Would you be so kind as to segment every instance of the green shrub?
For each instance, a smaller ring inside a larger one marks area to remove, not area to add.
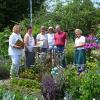
[[[8,69],[4,67],[0,67],[0,80],[3,79],[8,79],[10,75],[8,74],[10,73]]]
[[[30,67],[32,68],[25,68],[25,67],[20,69],[19,76],[21,78],[33,79],[33,80],[37,79],[35,80],[40,80],[41,76],[40,74],[42,69],[42,65],[35,63],[35,64]]]
[[[12,81],[11,79],[11,84],[14,85],[18,85],[20,88],[20,86],[32,89],[34,90],[35,89],[40,89],[40,83],[39,82],[35,80],[25,79],[18,79],[20,80],[13,79]]]
[[[100,91],[100,87],[99,89],[100,85],[100,73],[99,75],[98,70],[100,70],[100,67],[98,67],[96,66],[96,62],[92,62],[92,66],[90,61],[89,63],[88,61],[88,72],[84,72],[80,74],[82,75],[79,76],[78,77],[77,72],[76,68],[72,68],[70,65],[65,71],[65,75],[66,81],[65,79],[66,85],[66,91],[76,100],[92,100],[94,98],[97,100],[99,100],[100,94],[99,95]]]
[[[35,73],[33,69],[31,67],[30,69],[26,68],[22,68],[21,70],[20,68],[19,77],[21,78],[34,79],[35,79]]]
[[[37,95],[33,94],[26,94],[19,91],[13,90],[14,91],[10,90],[9,90],[5,87],[0,87],[0,100],[34,100],[40,98],[40,100],[43,100],[41,94],[39,98]],[[23,91],[24,91],[24,90],[23,89]]]
[[[0,58],[1,62],[0,63],[0,79],[8,79],[10,75],[10,66],[11,68],[10,63],[9,60],[10,62],[9,58],[8,60],[3,59],[5,58]]]
[[[72,42],[68,42],[67,49],[66,53],[67,51],[67,64],[73,64],[74,54],[74,43]]]

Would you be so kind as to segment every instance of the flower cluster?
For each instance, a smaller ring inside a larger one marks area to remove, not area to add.
[[[100,49],[100,45],[98,43],[98,39],[96,37],[92,36],[88,36],[87,38],[86,36],[86,43],[84,47],[87,49]]]
[[[57,85],[54,81],[52,77],[47,75],[47,77],[46,75],[42,81],[41,88],[42,86],[42,93],[45,99],[47,100],[52,100],[56,97]],[[48,99],[48,98],[49,98],[50,99]]]

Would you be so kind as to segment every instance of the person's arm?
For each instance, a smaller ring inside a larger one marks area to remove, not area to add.
[[[36,45],[39,45],[40,43],[39,44],[40,40],[40,36],[41,35],[37,34],[36,39]]]
[[[25,35],[24,40],[25,47],[29,46],[28,45],[29,38],[28,35]]]
[[[48,38],[48,34],[47,37],[47,47],[49,48]]]
[[[85,45],[85,42],[82,42],[78,45],[74,45],[75,48],[82,47]]]
[[[33,36],[33,46],[37,45],[36,44],[36,42]]]
[[[65,32],[65,49],[67,47],[68,41],[68,34],[69,33]]]
[[[74,45],[75,48],[82,47],[85,45],[85,41],[86,41],[84,36],[83,38],[82,36],[81,41],[78,45]]]
[[[56,34],[55,36],[56,32],[54,35],[54,46],[56,46]]]

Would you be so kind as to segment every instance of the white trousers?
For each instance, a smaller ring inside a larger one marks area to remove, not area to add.
[[[21,55],[11,55],[11,59],[12,63],[10,71],[10,75],[13,76],[18,76],[19,68],[21,59]]]

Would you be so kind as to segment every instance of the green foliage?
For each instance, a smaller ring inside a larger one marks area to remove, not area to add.
[[[93,28],[94,31],[95,29],[99,23],[100,13],[99,15],[100,10],[98,6],[98,8],[95,8],[95,7],[91,0],[82,0],[84,1],[80,0],[74,0],[72,1],[74,2],[70,1],[65,5],[61,5],[63,4],[58,2],[54,10],[55,11],[48,12],[44,10],[46,9],[41,9],[41,10],[38,14],[34,16],[33,21],[34,26],[37,25],[41,26],[42,25],[51,26],[55,27],[56,24],[60,24],[62,26],[63,30],[68,31],[70,37],[71,35],[72,37],[74,29],[77,28],[83,29],[82,30],[84,34],[86,34]]]
[[[22,68],[21,70],[20,68],[19,77],[21,78],[34,79],[35,79],[36,75],[35,77],[35,73],[33,69],[31,67],[30,69],[26,68]]]
[[[67,51],[67,64],[73,64],[74,54],[74,43],[72,42],[68,42],[67,48],[66,53]]]
[[[0,17],[1,15],[0,20],[1,24],[0,22],[0,28],[4,28],[4,27],[9,25],[12,26],[12,24],[17,23],[24,18],[28,18],[29,16],[29,0],[1,0],[0,3]],[[43,7],[42,3],[43,5],[44,0],[32,0],[32,5],[33,11],[32,9],[33,13],[33,14],[40,10],[42,4],[42,7]]]
[[[39,98],[35,95],[31,94],[22,94],[22,92],[16,91],[7,90],[5,87],[0,87],[0,100],[35,100]],[[41,99],[42,100],[42,97],[40,97]]]
[[[9,27],[6,27],[4,30],[4,32],[1,32],[0,35],[0,55],[2,55],[6,57],[9,55],[7,55],[8,51],[8,42],[9,36],[11,32],[11,31]]]
[[[40,89],[40,85],[38,81],[34,80],[26,79],[18,79],[20,80],[13,79],[12,81],[11,79],[11,84],[20,86],[32,89],[34,90],[35,89]]]
[[[42,66],[36,63],[35,65],[34,65],[30,68],[21,68],[19,73],[19,77],[22,78],[33,79],[40,80],[41,76],[40,73],[42,69]]]
[[[8,79],[10,75],[9,76],[9,72],[10,74],[8,66],[4,67],[6,66],[0,66],[0,80],[3,79]]]
[[[72,68],[70,65],[65,71],[66,81],[66,90],[70,95],[71,93],[72,98],[74,98],[76,100],[92,100],[94,98],[97,100],[99,100],[100,94],[99,96],[100,90],[100,81],[99,83],[100,79],[100,73],[99,75],[98,70],[100,70],[100,68],[96,66],[96,62],[92,63],[94,62],[88,62],[88,72],[84,72],[80,74],[82,75],[78,76],[77,73],[77,72],[76,68]]]
[[[96,36],[99,40],[99,44],[100,42],[100,25],[98,25],[96,32],[97,30],[96,35]]]

